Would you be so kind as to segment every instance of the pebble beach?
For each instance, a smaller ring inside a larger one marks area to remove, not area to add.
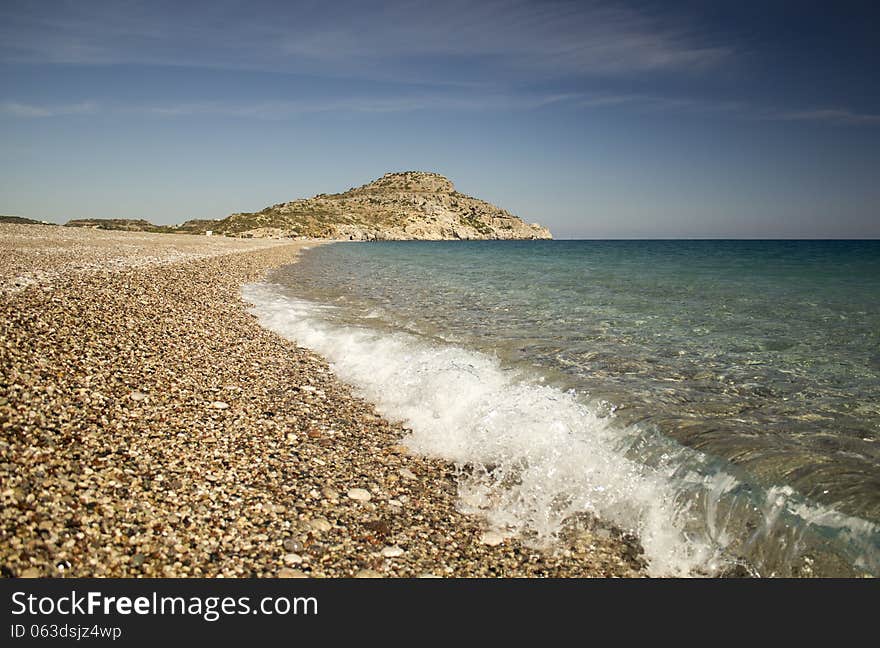
[[[632,577],[645,575],[637,540],[590,520],[575,520],[554,548],[536,549],[488,530],[481,519],[458,511],[456,465],[408,452],[403,424],[385,420],[336,376],[323,358],[261,327],[240,296],[241,284],[258,280],[268,269],[295,262],[301,250],[317,242],[118,232],[35,225],[0,225],[0,301],[0,569],[5,577]]]

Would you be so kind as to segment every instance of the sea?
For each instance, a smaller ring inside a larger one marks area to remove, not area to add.
[[[465,511],[483,516],[492,530],[553,552],[567,523],[586,515],[637,536],[650,576],[854,577],[880,575],[880,241],[644,240],[561,241],[340,242],[309,249],[296,264],[273,270],[263,282],[242,287],[244,296],[263,325],[326,357],[337,374],[390,420],[401,421],[408,431],[404,443],[417,452],[445,459],[459,466],[459,505]]]

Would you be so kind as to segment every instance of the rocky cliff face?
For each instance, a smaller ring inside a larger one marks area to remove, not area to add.
[[[258,212],[233,214],[223,220],[184,223],[180,228],[195,232],[208,230],[242,236],[301,236],[358,240],[398,240],[507,239],[552,239],[549,230],[537,224],[529,224],[504,210],[481,200],[458,193],[451,181],[437,173],[411,172],[390,173],[375,181],[339,194],[321,194],[314,197],[275,205]]]

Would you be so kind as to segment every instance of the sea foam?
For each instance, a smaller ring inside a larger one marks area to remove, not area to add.
[[[505,535],[517,536],[533,546],[553,546],[566,518],[587,512],[635,534],[643,546],[649,574],[657,576],[713,575],[738,561],[755,575],[790,575],[790,568],[813,543],[816,530],[809,525],[819,520],[823,544],[840,535],[850,545],[868,547],[868,552],[848,558],[869,572],[876,570],[876,553],[870,553],[878,532],[874,526],[821,507],[809,509],[791,489],[755,490],[712,459],[638,426],[621,427],[577,396],[506,368],[491,355],[401,332],[392,332],[332,321],[334,307],[291,297],[279,285],[265,283],[243,286],[243,295],[264,326],[325,356],[341,379],[353,386],[387,418],[402,421],[411,431],[403,442],[416,452],[445,459],[463,468],[459,489],[462,509],[483,515],[492,529]]]
[[[285,296],[269,284],[247,285],[242,292],[265,327],[325,355],[339,377],[357,388],[385,417],[402,422],[413,431],[404,441],[412,450],[472,467],[460,485],[463,507],[483,513],[492,527],[505,533],[530,537],[535,544],[551,544],[565,519],[574,513],[590,512],[637,534],[645,550],[651,574],[686,574],[712,565],[718,550],[707,543],[687,538],[677,518],[676,493],[661,472],[627,459],[616,448],[617,436],[607,422],[577,400],[575,396],[505,371],[496,359],[485,354],[451,346],[436,346],[409,334],[380,332],[366,328],[330,325],[319,316],[328,307]]]

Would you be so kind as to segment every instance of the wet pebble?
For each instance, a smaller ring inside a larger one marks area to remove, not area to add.
[[[332,529],[332,524],[325,518],[316,518],[311,520],[307,523],[308,527],[314,531],[320,532],[324,532],[328,531]]]
[[[283,542],[283,547],[287,552],[294,553],[300,552],[303,548],[303,544],[299,540],[292,538],[286,538]]]
[[[497,546],[503,543],[505,539],[503,535],[497,532],[493,531],[485,531],[480,537],[480,542],[485,545],[492,546]]]

